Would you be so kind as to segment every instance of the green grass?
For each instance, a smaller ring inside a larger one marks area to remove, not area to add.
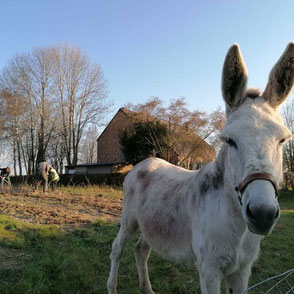
[[[29,261],[25,262],[24,266],[16,270],[4,268],[0,270],[1,279],[0,284],[0,293],[22,294],[27,293],[103,293],[103,288],[105,288],[105,276],[108,270],[108,266],[109,260],[108,256],[110,247],[113,239],[118,228],[117,225],[112,225],[101,222],[67,232],[52,226],[41,226],[29,225],[19,221],[16,221],[5,216],[0,216],[0,245],[7,248],[8,253],[10,248],[19,249],[29,255]]]
[[[66,294],[106,294],[106,284],[110,263],[109,256],[112,242],[119,228],[117,224],[106,223],[102,221],[69,231],[52,226],[33,225],[16,220],[6,216],[0,216],[0,246],[4,251],[0,251],[0,294],[55,294],[59,293]],[[282,272],[293,267],[294,257],[294,213],[282,213],[279,223],[280,227],[262,241],[261,252],[259,260],[253,267],[250,285],[271,276]],[[150,259],[150,277],[154,290],[157,294],[164,293],[186,294],[191,293],[200,293],[199,283],[196,269],[182,265],[177,265],[172,262],[167,261],[152,253]],[[136,240],[133,240],[126,250],[121,262],[119,273],[118,290],[119,294],[139,294],[137,273],[133,249]],[[285,192],[280,197],[281,209],[294,209],[294,192]],[[15,252],[21,252],[18,256],[18,266],[12,266]]]
[[[280,204],[281,210],[294,210],[294,191],[282,191],[279,196],[279,200],[278,198]]]

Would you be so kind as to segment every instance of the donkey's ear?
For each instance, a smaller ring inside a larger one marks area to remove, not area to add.
[[[247,87],[248,74],[247,69],[245,64],[238,44],[234,44],[228,51],[224,63],[222,75],[222,93],[225,101],[227,105],[227,114],[231,108],[236,108],[242,104],[245,99],[246,85]]]
[[[290,93],[294,83],[294,42],[290,42],[287,47],[283,54],[273,68],[270,73],[268,83],[265,90],[263,94],[264,99],[273,107],[276,108],[286,99]]]

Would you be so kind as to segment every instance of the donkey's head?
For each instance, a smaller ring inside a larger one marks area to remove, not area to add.
[[[291,138],[291,133],[284,124],[279,114],[279,107],[287,98],[294,84],[294,43],[289,43],[285,51],[270,73],[268,83],[263,94],[257,90],[246,90],[248,73],[238,45],[234,45],[229,49],[224,63],[222,81],[222,90],[224,99],[226,103],[227,122],[221,135],[222,140],[228,145],[227,152],[226,172],[234,185],[242,206],[242,215],[250,231],[257,234],[269,234],[279,217],[280,211],[276,196],[278,187],[283,178],[282,167],[282,143]]]

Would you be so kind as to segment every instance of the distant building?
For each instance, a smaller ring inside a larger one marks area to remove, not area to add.
[[[97,140],[97,164],[110,164],[125,163],[125,156],[119,142],[119,135],[122,130],[129,127],[135,120],[145,119],[144,115],[131,111],[124,107],[119,109],[108,125],[106,127]],[[184,160],[186,156],[180,152],[180,150],[169,150],[169,161],[172,163],[177,165],[181,162],[184,167],[191,169],[197,169],[204,164],[213,160],[215,156],[215,152],[213,148],[198,136],[195,134],[190,134],[181,147],[181,151],[190,148],[196,141],[197,147],[197,152],[193,152]],[[162,158],[167,159],[165,154],[163,154]],[[161,122],[166,123],[162,119]]]
[[[106,174],[114,172],[114,165],[112,164],[77,164],[79,165],[66,166],[65,169],[65,173],[68,174]]]
[[[71,174],[104,174],[108,173],[126,171],[130,169],[130,165],[126,164],[126,159],[119,142],[119,136],[121,131],[129,127],[135,120],[145,119],[144,115],[131,111],[124,107],[119,109],[112,119],[98,138],[97,141],[97,163],[93,164],[81,164],[73,166],[66,166],[66,173]],[[215,152],[213,148],[200,137],[195,134],[190,134],[182,144],[180,150],[166,150],[162,156],[165,159],[174,164],[182,166],[189,169],[197,169],[206,163],[214,160]],[[185,154],[181,154],[181,151],[191,150],[196,142],[197,148],[188,156],[185,155],[190,152],[184,152]]]
[[[123,128],[127,128],[132,124],[133,120],[132,116],[132,112],[125,108],[120,108],[106,127],[97,140],[97,164],[105,163],[112,164],[121,163],[125,163],[125,157],[121,149],[119,141],[119,134]]]
[[[127,112],[128,110],[124,108],[120,108],[101,134],[97,140],[97,163],[91,164],[80,164],[73,166],[66,166],[66,173],[71,174],[106,174],[108,173],[125,171],[126,165],[125,161],[125,157],[120,147],[118,135],[122,127],[128,127],[132,122],[131,118]]]

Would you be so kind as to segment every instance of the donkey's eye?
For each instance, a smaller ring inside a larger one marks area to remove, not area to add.
[[[238,149],[236,142],[230,138],[228,138],[227,140],[226,138],[226,143],[235,148]]]
[[[280,140],[279,144],[281,145],[287,140],[284,138],[281,140]]]

